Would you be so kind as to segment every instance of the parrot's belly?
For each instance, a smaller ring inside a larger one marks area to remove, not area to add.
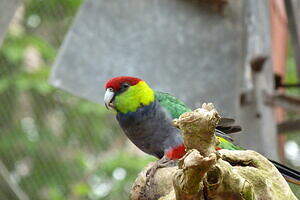
[[[146,153],[150,154],[158,158],[162,158],[165,153],[172,148],[182,144],[183,141],[178,129],[172,125],[172,120],[165,112],[156,101],[149,105],[140,108],[135,112],[130,112],[125,114],[119,113],[117,115],[117,119],[120,125],[124,132],[131,141],[140,149]]]

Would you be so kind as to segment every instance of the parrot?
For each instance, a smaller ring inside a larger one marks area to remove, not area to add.
[[[182,114],[191,110],[185,103],[170,94],[153,90],[145,81],[137,77],[123,76],[110,78],[105,84],[105,88],[104,103],[107,109],[112,109],[116,111],[116,118],[122,130],[132,143],[144,152],[162,160],[177,160],[183,157],[186,153],[186,149],[183,143],[183,138],[180,133],[180,129],[173,125],[173,119],[178,118]],[[230,150],[244,150],[244,148],[234,144],[232,138],[226,134],[241,132],[241,127],[232,125],[236,120],[229,118],[221,118],[219,123],[216,128],[215,132],[216,138],[220,141],[215,150],[227,149]],[[275,161],[269,159],[286,179],[288,181],[300,185],[300,172],[297,171]]]

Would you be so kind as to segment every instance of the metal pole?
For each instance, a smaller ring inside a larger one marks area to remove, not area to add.
[[[5,181],[10,189],[12,190],[16,197],[20,200],[29,200],[29,197],[27,195],[19,186],[11,177],[9,172],[2,161],[0,159],[0,176],[2,176]]]

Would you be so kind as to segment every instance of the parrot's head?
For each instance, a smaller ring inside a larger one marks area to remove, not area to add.
[[[105,91],[104,101],[105,105],[108,109],[110,108],[114,109],[118,112],[124,113],[131,112],[135,112],[139,108],[148,105],[154,101],[154,91],[150,88],[146,82],[138,78],[134,77],[125,76],[116,77],[112,78],[106,82],[105,87],[106,93]]]

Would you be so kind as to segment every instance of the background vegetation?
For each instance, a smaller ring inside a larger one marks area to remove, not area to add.
[[[0,131],[0,158],[20,187],[31,199],[49,199],[53,200],[74,199],[127,199],[130,187],[140,169],[148,163],[152,158],[138,155],[134,152],[124,152],[128,143],[116,124],[113,114],[109,114],[104,107],[72,96],[49,85],[47,81],[51,68],[58,50],[79,6],[83,2],[79,0],[53,0],[49,1],[33,0],[26,0],[23,6],[17,10],[17,15],[11,25],[0,52]],[[8,188],[0,190],[0,199],[17,199],[6,185],[5,181],[0,178],[0,188]],[[99,90],[103,89],[100,84]]]
[[[47,79],[58,50],[66,33],[70,26],[79,7],[83,0],[25,0],[23,5],[19,8],[0,51],[0,162],[4,164],[10,173],[10,176],[31,199],[55,200],[74,199],[127,199],[131,185],[137,174],[152,158],[136,152],[121,133],[114,119],[113,114],[107,112],[104,107],[78,98],[56,89],[48,84]],[[0,199],[17,199],[3,178],[0,178]],[[295,65],[292,58],[288,58],[288,73],[287,78],[288,82],[296,82]],[[296,156],[290,160],[292,164],[300,166]],[[296,133],[289,135],[289,141],[295,141]],[[291,90],[291,92],[299,94],[299,90]],[[99,90],[103,89],[99,85]],[[297,136],[298,144],[300,140]]]

